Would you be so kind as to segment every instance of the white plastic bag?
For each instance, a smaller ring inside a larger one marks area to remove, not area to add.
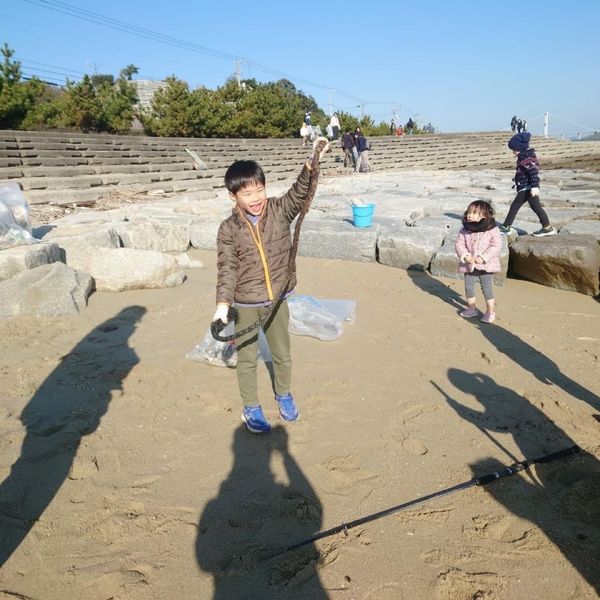
[[[333,341],[342,334],[344,322],[353,322],[356,309],[356,301],[352,300],[325,299],[319,300],[313,297],[302,295],[292,295],[287,298],[290,316],[289,332],[296,335],[312,336],[323,341]],[[214,339],[209,328],[202,340],[185,356],[193,360],[223,367],[235,367],[237,363],[237,354],[235,340],[227,342],[221,342]],[[258,357],[265,362],[272,362],[272,357],[263,330],[259,329]],[[234,324],[230,321],[223,330],[221,335],[228,336],[234,332]]]
[[[0,249],[22,244],[29,244],[39,242],[31,235],[31,226],[29,216],[29,208],[18,184],[14,182],[2,182],[0,185]]]
[[[186,356],[187,358],[201,362],[206,362],[213,365],[218,366],[234,368],[237,364],[237,353],[235,340],[227,342],[222,342],[217,340],[213,337],[209,327],[202,341],[197,345]],[[262,329],[259,329],[259,338],[258,357],[265,362],[272,362],[272,358],[265,335]],[[234,326],[233,322],[229,322],[225,327],[221,333],[222,336],[228,336],[234,333]]]
[[[343,332],[343,321],[353,322],[357,302],[350,300],[319,300],[311,296],[299,295],[293,295],[288,298],[290,317],[289,333],[315,337],[323,341],[333,341]]]
[[[194,349],[185,356],[190,359],[211,364],[216,366],[229,367],[235,367],[237,363],[237,353],[235,345],[235,341],[221,342],[213,338],[209,327],[202,341],[193,348]],[[222,331],[223,336],[232,335],[234,326],[230,321]]]

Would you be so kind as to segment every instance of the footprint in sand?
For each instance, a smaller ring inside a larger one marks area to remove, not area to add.
[[[411,421],[417,418],[422,415],[423,411],[422,407],[419,405],[410,407],[409,409],[403,411],[401,415],[403,421],[405,425]]]
[[[450,557],[449,553],[444,550],[440,549],[432,549],[421,554],[420,557],[423,562],[431,564],[446,564],[450,561]]]
[[[96,474],[100,469],[98,461],[95,456],[85,455],[78,455],[74,459],[67,477],[72,480],[78,480],[85,479]]]
[[[542,533],[528,523],[514,517],[504,517],[496,515],[478,515],[472,519],[472,525],[463,527],[463,533],[466,537],[490,539],[506,544],[499,552],[494,554],[501,557],[512,556],[523,553],[529,553],[547,548],[549,543]]]
[[[436,598],[439,600],[455,600],[459,599],[482,600],[499,600],[505,598],[504,592],[505,582],[501,577],[494,573],[471,573],[455,568],[453,568],[440,574],[435,585]]]
[[[329,457],[321,463],[324,468],[331,472],[334,472],[340,474],[349,481],[360,481],[377,477],[380,473],[373,473],[361,467],[361,466],[351,454],[345,455],[333,455]]]
[[[320,464],[316,466],[315,472],[319,474],[315,481],[318,488],[324,492],[342,495],[346,495],[357,492],[353,486],[358,483],[378,477],[379,473],[371,472],[361,467],[351,454],[345,455],[332,455]]]
[[[423,442],[418,439],[409,436],[402,441],[402,448],[406,451],[414,455],[424,455],[428,453],[428,449]]]
[[[406,510],[398,513],[395,518],[402,523],[408,524],[417,521],[422,521],[436,525],[446,525],[454,508],[455,507],[450,506],[446,508],[433,508],[425,506],[426,507],[410,510]]]
[[[365,595],[361,597],[361,600],[401,600],[402,597],[401,592],[401,585],[396,582],[390,582],[379,585],[370,591]]]
[[[152,433],[153,439],[157,442],[164,445],[174,443],[180,440],[183,436],[179,435],[175,432],[171,430],[157,430]]]

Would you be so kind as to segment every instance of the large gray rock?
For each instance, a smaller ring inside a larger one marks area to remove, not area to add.
[[[56,243],[41,243],[37,244],[28,244],[0,250],[0,281],[11,278],[23,272],[43,265],[61,261],[60,249]]]
[[[339,221],[320,219],[316,220],[308,220],[303,223],[298,252],[302,256],[337,259],[364,262],[376,262],[376,248],[378,232],[376,227],[366,228],[358,228],[348,221]]]
[[[153,250],[161,252],[172,251],[182,252],[187,250],[190,244],[190,229],[188,224],[184,222],[180,223],[157,222],[153,221],[146,221],[144,222],[131,222],[119,223],[115,225],[118,234],[124,247],[145,250]]]
[[[111,226],[102,225],[98,226],[88,225],[84,226],[62,226],[52,230],[45,234],[44,239],[51,239],[54,243],[59,244],[61,260],[74,269],[82,271],[89,271],[89,261],[98,248],[120,248],[120,240],[116,230]]]
[[[414,227],[419,228],[437,229],[444,232],[444,235],[457,235],[462,227],[462,222],[461,218],[456,218],[446,215],[442,215],[440,216],[430,216],[419,218],[414,221]]]
[[[429,267],[432,257],[441,245],[446,235],[445,229],[436,229],[424,227],[405,227],[392,230],[383,227],[378,239],[379,262],[386,265],[404,269],[410,269],[425,270]]]
[[[99,248],[91,257],[88,263],[89,272],[94,279],[98,290],[111,291],[121,291],[135,289],[158,288],[174,287],[182,284],[185,278],[184,273],[174,257],[155,251],[126,248],[110,249]]]
[[[455,244],[456,240],[454,236],[450,236],[445,239],[443,244],[438,250],[431,261],[430,268],[432,275],[446,277],[456,279],[463,279],[464,275],[458,271],[459,261],[455,249]],[[509,251],[506,237],[502,235],[502,246],[500,254],[500,258],[501,268],[500,272],[494,274],[494,283],[499,286],[503,286],[506,278],[509,260]]]
[[[222,220],[196,220],[190,225],[189,232],[190,242],[193,247],[197,249],[211,250],[215,250],[218,230]]]
[[[6,281],[0,282],[0,318],[8,318],[20,315],[43,316],[59,316],[77,314],[87,306],[87,299],[93,289],[93,281],[89,274],[73,270],[61,262],[54,262],[21,273]]]
[[[587,235],[594,237],[596,240],[600,241],[600,220],[575,220],[570,222],[560,230],[560,235],[568,234]]]
[[[92,211],[78,212],[66,215],[53,221],[52,225],[60,227],[67,225],[72,226],[77,226],[89,224],[107,224],[116,221],[122,221],[123,219],[120,215],[121,208],[116,210],[106,211]]]
[[[116,230],[111,224],[99,222],[90,222],[92,223],[65,225],[57,225],[54,223],[50,225],[39,227],[34,231],[39,232],[38,236],[45,241],[55,241],[59,239],[77,237],[85,238],[92,246],[99,247],[119,247],[120,245],[118,236]]]
[[[511,268],[515,274],[535,282],[551,287],[578,292],[596,296],[599,292],[600,246],[592,236],[569,235],[556,236],[539,238],[533,237],[521,237],[510,246]]]

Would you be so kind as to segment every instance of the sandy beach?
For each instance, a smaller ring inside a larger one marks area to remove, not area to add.
[[[595,299],[512,279],[497,290],[498,320],[491,326],[467,321],[456,315],[463,298],[462,283],[372,264],[298,258],[299,293],[358,301],[356,319],[334,343],[293,336],[294,390],[302,415],[299,423],[279,424],[269,436],[253,436],[242,428],[235,372],[184,358],[206,331],[213,311],[216,254],[208,251],[191,251],[206,267],[188,272],[188,282],[176,289],[93,294],[87,310],[75,319],[20,318],[1,322],[2,398],[0,417],[0,463],[4,565],[0,573],[0,598],[115,600],[190,598],[390,599],[594,599],[600,590],[600,479],[599,412],[600,312]],[[275,558],[274,553],[317,532],[466,481],[522,459],[536,457],[577,444],[581,453],[482,487],[474,487],[383,518]],[[277,422],[267,370],[259,369],[259,388],[267,416]]]

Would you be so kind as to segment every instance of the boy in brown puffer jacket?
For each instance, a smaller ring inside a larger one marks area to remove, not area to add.
[[[233,162],[225,174],[225,182],[230,198],[235,204],[232,213],[220,226],[217,238],[217,309],[212,320],[227,323],[229,307],[235,304],[238,314],[234,330],[240,331],[258,320],[262,321],[268,307],[279,299],[274,296],[290,277],[287,287],[282,293],[282,300],[263,326],[273,359],[275,397],[281,418],[286,421],[295,421],[300,417],[291,391],[291,365],[288,305],[286,299],[296,284],[295,272],[287,273],[291,243],[290,225],[303,208],[308,196],[312,168],[310,160],[305,163],[296,181],[287,193],[280,197],[267,198],[264,173],[258,162],[247,160]],[[242,419],[252,433],[266,433],[272,429],[264,414],[257,395],[257,365],[258,329],[238,337],[236,345],[238,353],[237,370],[238,383],[243,404]]]

